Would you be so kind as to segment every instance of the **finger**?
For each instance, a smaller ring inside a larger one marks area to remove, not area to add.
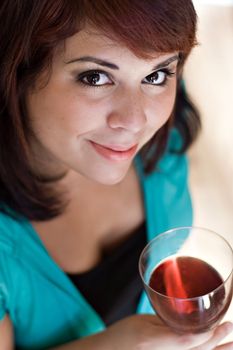
[[[199,350],[199,347],[211,340],[213,336],[213,331],[211,331],[207,332],[198,334],[188,334],[180,335],[178,339],[177,340],[178,348],[183,350],[189,349],[196,350],[198,349]]]
[[[206,342],[199,346],[193,348],[192,350],[211,350],[215,349],[220,342],[228,335],[233,331],[233,324],[230,322],[225,322],[217,327],[214,331],[213,336]],[[224,346],[222,349],[226,350],[225,349]]]
[[[156,335],[155,344],[159,344],[159,349],[174,350],[189,350],[194,348],[199,350],[200,349],[195,347],[201,345],[204,343],[212,337],[213,333],[211,332],[193,335],[179,335],[171,331],[166,327],[158,326],[156,330],[158,332]]]
[[[177,350],[187,350],[205,343],[211,339],[214,333],[214,331],[212,330],[207,332],[196,334],[180,334],[176,333],[166,326],[164,322],[156,315],[145,315],[145,316],[147,320],[155,325],[157,329],[160,328],[160,334],[158,335],[159,341],[161,345],[161,348],[170,350],[168,349]],[[165,332],[167,336],[164,339],[164,337]]]
[[[214,349],[216,350],[233,350],[233,342],[230,342],[219,346]]]
[[[144,321],[148,322],[148,330],[152,324],[156,328],[153,330],[152,328],[152,334],[154,334],[156,343],[160,345],[159,349],[174,350],[190,350],[190,349],[206,342],[213,336],[213,330],[204,333],[196,334],[179,334],[174,332],[167,326],[155,315],[148,315],[142,314],[144,315],[140,315]]]
[[[144,315],[145,319],[149,322],[154,324],[158,330],[158,326],[161,330],[157,336],[162,349],[170,350],[168,349],[176,350],[174,349],[185,350],[191,349],[194,350],[213,350],[219,344],[221,340],[229,334],[232,330],[233,326],[231,322],[226,322],[222,324],[215,329],[208,332],[197,334],[188,334],[180,335],[175,333],[162,323],[160,319],[154,315]],[[229,350],[224,348],[220,350]]]

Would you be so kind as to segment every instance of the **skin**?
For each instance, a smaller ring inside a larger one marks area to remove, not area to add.
[[[66,271],[80,272],[92,267],[98,262],[98,254],[100,243],[104,241],[96,227],[101,227],[101,231],[105,231],[105,243],[111,232],[119,237],[119,232],[130,232],[143,218],[143,207],[139,187],[132,162],[135,155],[169,118],[174,105],[176,86],[177,53],[155,54],[153,59],[148,60],[140,59],[120,43],[111,40],[92,28],[88,27],[65,42],[65,49],[58,48],[54,57],[52,71],[49,81],[45,84],[47,77],[42,75],[28,96],[27,103],[33,134],[31,145],[33,153],[32,163],[34,170],[44,176],[51,177],[64,176],[56,185],[65,192],[70,201],[65,214],[49,222],[33,224],[49,252],[56,262]],[[55,348],[62,350],[82,349],[121,350],[150,350],[154,349],[175,350],[233,350],[233,344],[218,345],[232,330],[232,324],[226,323],[207,333],[195,335],[177,335],[160,322],[156,316],[142,315],[136,315],[117,322],[104,332]],[[13,333],[10,320],[8,316],[0,323],[0,349],[13,350]],[[98,152],[93,143],[113,149],[127,150],[135,145],[135,151],[131,155],[107,151],[108,157]],[[70,62],[77,58],[88,56],[98,58],[119,67],[115,69],[91,62]],[[82,227],[82,219],[88,216],[88,223],[93,220],[91,241],[85,230],[85,220]],[[91,77],[83,76],[84,71],[100,69],[105,72]],[[125,209],[128,203],[132,203],[132,220]],[[103,86],[93,87],[86,83],[95,81]],[[167,76],[163,69],[169,69],[171,76]],[[174,61],[163,67],[169,58]],[[116,225],[119,221],[124,223],[122,227]],[[85,260],[90,256],[94,256],[94,260]],[[93,211],[86,211],[93,204]],[[157,65],[163,65],[158,69],[153,69]],[[80,73],[82,80],[85,84],[80,83]],[[77,246],[82,248],[77,253]],[[90,241],[93,246],[88,245]]]
[[[174,103],[176,87],[176,75],[167,78],[165,73],[159,72],[154,84],[143,84],[142,81],[153,72],[153,67],[169,58],[173,57],[176,53],[156,55],[154,59],[146,61],[138,58],[125,47],[110,40],[96,31],[87,29],[66,40],[65,51],[60,54],[55,55],[52,74],[48,83],[43,89],[43,75],[35,88],[28,97],[28,109],[35,138],[32,140],[37,161],[38,157],[43,164],[47,174],[52,176],[64,172],[75,172],[80,175],[80,180],[84,177],[103,184],[111,185],[120,182],[125,176],[132,162],[133,156],[126,160],[118,161],[110,161],[99,155],[91,146],[90,141],[103,145],[127,148],[136,144],[138,152],[142,147],[158,130],[167,120],[171,113]],[[99,82],[102,86],[95,87],[82,84],[77,81],[78,75],[89,70],[103,70],[106,74],[101,74]],[[116,65],[120,68],[113,69],[90,62],[68,62],[84,56],[96,57]],[[172,73],[176,72],[177,59],[168,66]],[[157,84],[163,80],[167,80],[167,84],[163,86]]]
[[[132,164],[134,156],[168,119],[172,111],[175,99],[177,79],[177,53],[155,54],[152,60],[140,59],[124,46],[111,40],[93,28],[88,27],[66,41],[65,46],[58,48],[54,57],[52,73],[48,82],[47,75],[40,77],[27,99],[28,111],[34,136],[31,141],[33,152],[33,167],[37,172],[49,177],[65,174],[64,178],[56,185],[56,190],[61,189],[70,202],[66,212],[55,220],[47,223],[40,222],[32,223],[53,258],[64,271],[79,272],[89,269],[99,262],[102,248],[113,246],[131,232],[143,221],[144,212],[139,183]],[[114,157],[106,158],[93,147],[93,143],[119,150],[136,147],[135,152],[123,159]],[[84,57],[90,57],[108,62],[107,67],[97,63],[76,60]],[[125,209],[126,202],[130,205],[131,211],[130,218]],[[95,77],[98,86],[90,85]],[[102,71],[93,77],[93,70]],[[64,232],[69,232],[69,239],[64,237]],[[170,77],[164,70],[171,72]],[[154,68],[161,65],[159,69]]]

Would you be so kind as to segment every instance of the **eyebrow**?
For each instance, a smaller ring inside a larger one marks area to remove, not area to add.
[[[180,57],[179,58],[179,54],[177,54],[173,56],[162,62],[161,62],[154,67],[153,70],[157,70],[161,68],[165,67],[171,64],[172,62],[177,61],[178,61]]]
[[[89,56],[82,56],[84,57],[76,58],[72,59],[66,62],[65,63],[65,64],[69,64],[79,62],[90,62],[95,63],[102,66],[110,68],[110,69],[119,70],[119,67],[116,65],[105,60],[100,59],[95,57]],[[162,62],[161,62],[154,67],[153,70],[156,70],[167,66],[173,62],[177,60],[179,60],[179,54],[175,55]]]
[[[84,57],[76,58],[64,63],[69,64],[77,62],[90,62],[95,63],[99,65],[107,67],[111,69],[118,70],[119,68],[118,66],[114,64],[109,62],[95,57],[89,56],[82,56]]]

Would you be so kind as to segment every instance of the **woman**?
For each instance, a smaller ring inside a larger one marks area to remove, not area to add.
[[[231,330],[231,324],[227,323],[208,333],[189,336],[176,335],[159,322],[152,312],[138,277],[137,265],[139,254],[146,242],[160,232],[172,227],[191,224],[191,206],[186,182],[187,166],[183,153],[193,140],[199,125],[199,120],[192,107],[182,96],[180,81],[183,65],[195,41],[196,17],[191,1],[154,0],[94,1],[3,0],[0,6],[1,41],[0,130],[1,135],[0,184],[1,211],[0,218],[0,349],[108,349],[232,349],[232,344],[215,347]]]

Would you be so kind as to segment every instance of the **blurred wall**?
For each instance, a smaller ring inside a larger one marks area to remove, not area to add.
[[[199,46],[195,48],[189,59],[185,72],[185,78],[188,91],[201,112],[203,127],[202,133],[190,152],[191,170],[191,188],[193,196],[195,219],[195,224],[211,228],[226,236],[233,245],[233,6],[211,6],[200,0],[196,2],[196,8],[199,18],[199,25],[198,34]]]
[[[199,17],[198,39],[200,44],[193,52],[189,59],[185,72],[185,78],[188,91],[201,112],[203,127],[201,135],[190,151],[190,183],[194,207],[194,224],[212,229],[225,237],[233,247],[233,6],[214,6],[206,5],[207,0],[194,0]],[[223,320],[229,320],[233,322],[233,301]],[[230,334],[225,341],[233,341],[233,334]]]

